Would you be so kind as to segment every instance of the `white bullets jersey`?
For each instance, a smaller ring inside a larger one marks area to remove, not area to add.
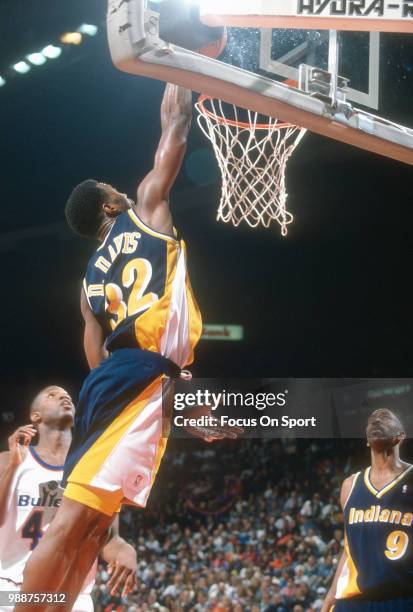
[[[30,446],[26,456],[16,470],[11,484],[9,497],[7,502],[5,523],[0,527],[0,579],[7,580],[19,587],[23,580],[23,572],[25,565],[31,554],[53,519],[61,502],[63,491],[59,486],[63,475],[63,466],[53,466],[46,463],[38,456],[34,447]],[[82,592],[90,593],[93,588],[96,569],[95,563],[86,579]]]

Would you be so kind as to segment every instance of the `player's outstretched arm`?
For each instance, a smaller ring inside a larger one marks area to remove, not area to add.
[[[104,345],[105,338],[103,329],[102,328],[96,319],[87,301],[84,289],[82,289],[81,296],[81,311],[85,322],[84,337],[84,348],[89,367],[92,369],[96,368],[108,355]]]
[[[18,467],[22,463],[28,445],[36,434],[36,430],[32,424],[18,427],[18,429],[8,438],[9,450],[0,454],[0,526],[4,525],[7,509],[7,504],[14,475]]]
[[[330,612],[331,608],[334,606],[338,580],[342,572],[342,570],[346,560],[346,556],[345,551],[343,551],[339,560],[336,570],[332,585],[326,596],[326,598],[320,612]],[[353,475],[344,480],[342,486],[340,496],[340,503],[343,511],[349,497],[353,483],[354,475]]]
[[[119,535],[119,518],[117,515],[111,527],[111,533],[109,541],[104,547],[102,551],[102,557],[108,564],[108,570],[110,577],[107,585],[112,595],[119,593],[125,596],[136,588],[137,556],[136,550]]]
[[[136,210],[138,214],[147,225],[160,232],[172,235],[173,227],[172,219],[169,207],[169,194],[181,167],[186,150],[188,134],[192,117],[192,93],[188,90],[171,84],[167,84],[161,107],[161,117],[162,135],[157,149],[153,168],[138,186]]]

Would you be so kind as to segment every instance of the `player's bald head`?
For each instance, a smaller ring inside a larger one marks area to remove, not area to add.
[[[373,420],[376,420],[392,422],[396,428],[400,433],[405,433],[403,424],[398,416],[392,411],[386,408],[381,408],[376,410],[371,414],[369,418],[369,422]]]
[[[386,408],[380,408],[373,412],[368,419],[366,432],[368,441],[371,446],[394,446],[402,442],[402,440],[406,437],[404,427],[399,417],[393,412]]]
[[[52,385],[45,387],[39,391],[33,399],[30,406],[30,416],[36,411],[40,411],[44,404],[45,399],[50,391],[64,390],[59,387]]]
[[[30,417],[32,422],[36,425],[43,424],[50,427],[61,426],[71,426],[73,422],[75,409],[71,397],[67,391],[61,387],[56,385],[50,385],[40,390],[33,399],[30,408]]]

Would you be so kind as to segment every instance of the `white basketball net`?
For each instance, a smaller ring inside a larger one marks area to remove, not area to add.
[[[199,114],[198,122],[202,130],[212,143],[215,151],[222,177],[222,194],[217,219],[226,222],[232,222],[236,227],[244,220],[253,228],[262,225],[268,228],[274,220],[280,224],[283,237],[287,234],[287,227],[293,220],[293,215],[286,210],[287,196],[285,182],[285,174],[287,161],[306,132],[304,128],[280,122],[276,119],[268,118],[265,124],[259,123],[259,114],[252,111],[246,111],[246,121],[239,121],[240,112],[236,106],[227,105],[224,110],[222,101],[209,98],[201,97],[196,106]],[[228,118],[228,106],[234,117]]]

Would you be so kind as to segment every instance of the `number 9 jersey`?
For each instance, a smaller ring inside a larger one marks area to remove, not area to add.
[[[334,609],[341,610],[340,603],[352,598],[384,601],[393,598],[413,597],[413,466],[409,466],[395,479],[379,490],[374,487],[370,478],[370,468],[355,475],[349,497],[344,508],[345,528],[345,545],[346,561],[338,581],[336,597],[338,603]],[[413,606],[413,599],[409,605]]]
[[[132,209],[119,215],[106,238],[89,262],[84,283],[84,289],[90,308],[105,332],[107,348],[109,352],[122,348],[138,348],[159,353],[170,358],[181,367],[192,363],[194,350],[202,331],[201,315],[192,292],[187,270],[185,244],[174,237],[157,232],[146,226]]]

